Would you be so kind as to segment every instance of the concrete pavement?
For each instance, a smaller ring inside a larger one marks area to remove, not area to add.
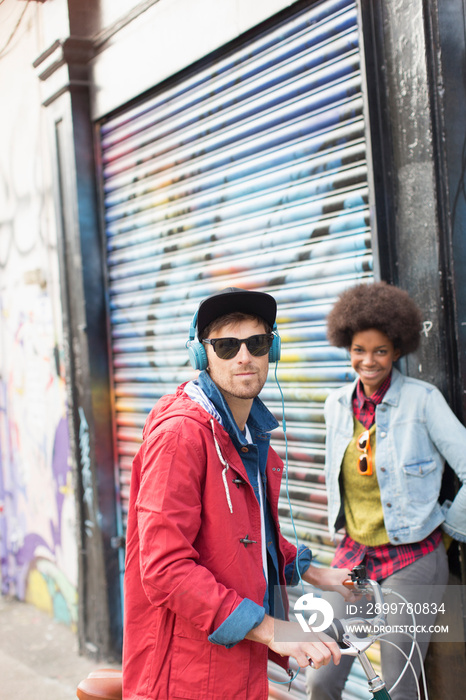
[[[79,681],[87,676],[90,671],[104,667],[116,667],[114,663],[98,662],[79,655],[77,636],[66,626],[53,620],[48,614],[31,605],[9,598],[0,596],[0,700],[76,700],[76,688]]]

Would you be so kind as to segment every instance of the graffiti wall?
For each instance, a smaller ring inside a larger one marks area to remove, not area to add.
[[[19,3],[8,0],[0,5],[0,91],[5,109],[0,110],[0,571],[2,594],[14,595],[50,612],[56,618],[74,626],[77,614],[77,550],[73,481],[70,463],[61,328],[61,316],[56,237],[47,131],[33,64],[40,52],[38,14],[34,3]]]

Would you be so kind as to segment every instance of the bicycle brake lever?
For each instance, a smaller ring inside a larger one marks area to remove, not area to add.
[[[374,633],[369,633],[364,637],[357,636],[351,629],[355,627],[362,627],[370,632],[370,628],[374,627],[373,623],[364,618],[358,618],[343,618],[338,621],[341,626],[342,630],[338,632],[338,636],[337,641],[339,642],[342,655],[351,655],[355,656],[367,650],[376,640],[378,635]],[[374,623],[378,624],[379,620],[374,618]],[[346,646],[341,646],[343,644]]]
[[[373,643],[375,639],[374,637],[358,638],[354,635],[345,633],[342,638],[338,641],[342,655],[355,656],[355,657],[367,650]],[[313,661],[309,657],[309,665],[311,668],[315,668]],[[339,622],[344,623],[348,621],[343,619]],[[340,646],[343,644],[347,645],[344,647]]]

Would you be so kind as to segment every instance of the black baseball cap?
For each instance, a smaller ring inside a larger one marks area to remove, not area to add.
[[[276,320],[277,305],[275,299],[270,295],[266,293],[246,290],[241,288],[232,287],[228,287],[212,295],[201,302],[198,310],[197,323],[197,333],[199,338],[207,326],[216,319],[227,314],[234,312],[240,312],[251,315],[256,315],[263,319],[272,328]]]

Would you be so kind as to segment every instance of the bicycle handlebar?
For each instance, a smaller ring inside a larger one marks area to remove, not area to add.
[[[361,617],[334,619],[331,626],[323,632],[338,642],[342,654],[355,656],[367,650],[376,640],[377,635],[374,628],[379,628],[386,623],[385,615],[381,612],[380,614],[368,619]],[[343,585],[352,589],[361,596],[370,596],[374,598],[376,609],[383,610],[384,599],[382,590],[377,581],[367,578],[365,566],[361,565],[354,568],[351,573],[351,579],[347,579]],[[368,633],[362,633],[362,629],[366,629]]]
[[[366,578],[366,568],[361,565],[352,569],[351,578],[344,582],[345,586],[352,589],[360,595],[373,597],[375,603],[374,608],[381,610],[380,614],[370,618],[359,617],[335,619],[325,633],[337,642],[343,655],[357,656],[367,677],[372,696],[378,700],[390,700],[390,696],[383,680],[375,672],[365,652],[376,640],[381,638],[380,629],[386,627],[386,619],[384,613],[384,593],[396,593],[388,589],[382,589],[377,581]],[[406,657],[406,664],[394,686],[398,684],[409,664],[414,674],[419,699],[421,697],[420,688],[416,673],[411,661],[414,645],[408,657],[400,648],[401,653]],[[428,698],[425,676],[423,669],[424,696]],[[422,668],[422,656],[414,637],[412,642],[417,646]]]

